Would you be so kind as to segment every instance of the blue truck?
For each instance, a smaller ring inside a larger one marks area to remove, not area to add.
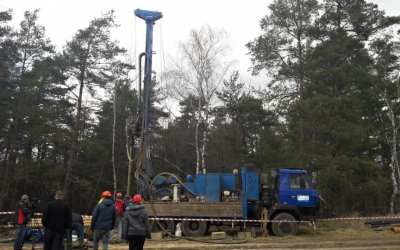
[[[184,236],[201,236],[206,234],[209,228],[222,228],[232,225],[230,218],[237,221],[249,220],[248,224],[240,223],[235,224],[240,227],[246,226],[248,227],[255,226],[259,227],[261,223],[250,221],[259,220],[291,221],[290,222],[266,223],[270,233],[280,236],[297,234],[298,224],[292,221],[308,221],[313,222],[320,205],[320,198],[318,193],[312,186],[312,180],[305,169],[285,168],[275,170],[272,174],[263,173],[243,167],[239,170],[235,170],[231,173],[200,173],[194,176],[188,175],[184,182],[174,175],[168,173],[160,174],[154,178],[152,200],[145,204],[150,216],[170,219],[163,222],[163,227],[171,230],[180,222]],[[194,220],[202,218],[206,220]]]

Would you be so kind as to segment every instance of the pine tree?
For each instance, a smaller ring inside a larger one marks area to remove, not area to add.
[[[78,90],[76,105],[76,114],[71,137],[71,146],[69,158],[65,174],[64,188],[64,192],[67,193],[70,186],[73,166],[76,164],[79,150],[79,143],[83,127],[83,93],[85,88],[92,96],[96,93],[97,88],[103,88],[113,80],[113,68],[121,64],[117,61],[117,57],[125,51],[117,45],[117,42],[112,40],[110,36],[111,29],[115,26],[113,10],[103,16],[92,20],[87,28],[79,30],[71,41],[67,43],[64,53],[65,58],[68,64],[68,76],[72,81],[76,82]]]

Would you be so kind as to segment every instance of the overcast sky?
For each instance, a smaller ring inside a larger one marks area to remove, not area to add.
[[[111,9],[115,10],[116,20],[120,25],[113,35],[129,52],[132,58],[144,50],[145,23],[134,16],[133,11],[137,8],[161,11],[164,17],[156,23],[154,35],[154,50],[158,53],[155,57],[155,70],[159,72],[165,65],[163,58],[167,61],[169,57],[176,53],[179,42],[187,39],[191,29],[196,29],[207,24],[215,28],[222,28],[226,30],[231,51],[229,60],[236,60],[235,68],[239,69],[243,78],[251,82],[258,82],[263,81],[263,77],[255,78],[250,76],[249,72],[250,62],[245,44],[260,34],[259,21],[268,12],[268,6],[273,0],[145,0],[116,0],[112,1],[102,0],[0,0],[0,9],[14,9],[14,21],[16,25],[22,20],[24,10],[40,9],[40,24],[45,25],[47,35],[59,49],[70,39],[78,29],[87,27],[90,20]],[[399,0],[373,0],[390,15],[400,15],[400,5]]]

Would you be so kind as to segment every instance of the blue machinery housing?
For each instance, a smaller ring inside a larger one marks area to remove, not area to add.
[[[260,176],[257,172],[248,170],[243,167],[239,173],[217,173],[197,174],[195,178],[189,177],[185,185],[186,188],[196,195],[204,198],[205,202],[209,202],[213,203],[222,201],[222,195],[224,191],[228,191],[232,193],[236,192],[240,198],[242,205],[243,218],[247,219],[254,211],[256,205],[264,202],[262,199],[262,186],[260,182]],[[276,185],[272,193],[277,194],[277,205],[281,207],[291,208],[292,207],[296,209],[303,208],[313,209],[319,206],[319,194],[312,188],[306,171],[301,169],[278,169],[276,172]]]

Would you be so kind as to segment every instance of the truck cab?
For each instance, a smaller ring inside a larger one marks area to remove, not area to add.
[[[261,198],[264,205],[263,206],[268,212],[268,218],[271,220],[306,221],[313,221],[320,206],[320,198],[319,194],[312,186],[311,180],[306,170],[294,168],[283,168],[275,170],[275,175],[272,188],[266,188],[266,185],[261,184]],[[297,225],[294,223],[271,223],[270,230],[274,235],[280,235],[295,234],[297,231]]]
[[[306,171],[302,169],[278,169],[278,183],[279,199],[278,201],[281,206],[293,206],[300,210],[302,216],[306,216],[310,212],[312,212],[308,210],[317,210],[319,207],[319,195],[317,191],[313,189],[311,181]]]

